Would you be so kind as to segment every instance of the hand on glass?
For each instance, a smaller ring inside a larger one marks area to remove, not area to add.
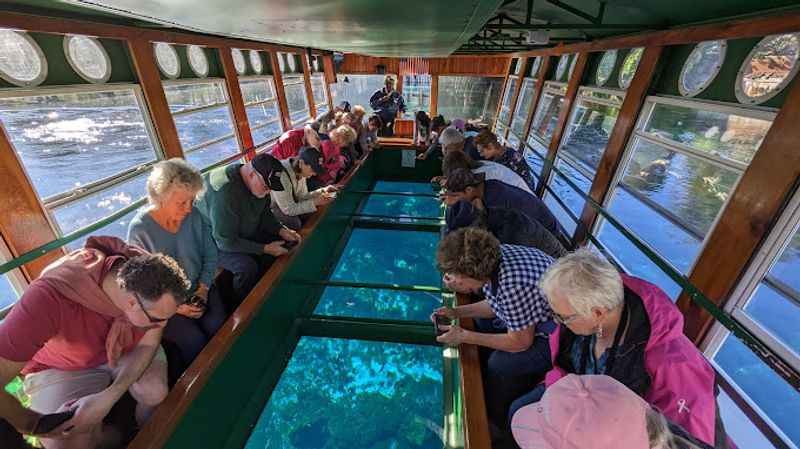
[[[268,254],[277,257],[284,255],[288,253],[288,250],[282,245],[286,242],[283,240],[279,240],[266,245],[265,245],[263,250],[265,254]]]
[[[283,240],[288,241],[292,241],[301,242],[302,238],[299,233],[291,229],[283,227],[279,232],[279,235]]]

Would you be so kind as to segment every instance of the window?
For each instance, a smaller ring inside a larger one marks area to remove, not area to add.
[[[246,73],[246,63],[244,55],[241,49],[236,48],[231,49],[231,54],[235,69],[238,75],[243,75]]]
[[[64,41],[65,54],[70,65],[81,77],[90,82],[95,83],[104,83],[111,77],[111,64],[107,53],[97,39],[84,36],[65,36]]]
[[[596,74],[596,82],[598,86],[603,86],[610,78],[615,66],[617,57],[617,50],[610,50],[605,52],[598,66]]]
[[[562,54],[556,67],[555,78],[556,81],[564,81],[563,79],[566,71],[569,64],[570,56],[569,54]]]
[[[21,292],[25,290],[26,284],[25,279],[17,268],[0,276],[0,313],[8,308],[18,300]],[[0,239],[0,266],[12,259],[11,254],[4,242]]]
[[[122,209],[145,195],[143,180],[153,162],[162,158],[145,111],[139,86],[127,85],[102,85],[89,89],[85,87],[56,89],[47,92],[11,93],[0,101],[0,117],[34,188],[51,216],[58,235],[62,236],[81,229]],[[128,223],[121,219],[101,232],[124,236]],[[73,242],[69,248],[80,247],[83,242]],[[121,232],[111,232],[117,227]]]
[[[770,36],[763,39],[749,54],[738,73],[735,89],[737,98],[740,102],[750,104],[762,103],[777,95],[792,80],[800,66],[798,62],[798,56],[800,52],[800,35],[796,33]]]
[[[196,45],[191,45],[187,47],[188,60],[190,67],[195,74],[197,76],[201,78],[208,76],[209,70],[209,63],[204,48]]]
[[[509,77],[504,93],[499,115],[497,121],[499,123],[506,126],[510,123],[509,119],[511,118],[511,104],[519,81],[517,77]]]
[[[256,74],[261,74],[263,70],[263,63],[259,51],[254,50],[250,50],[249,55],[250,63],[253,70]]]
[[[702,92],[714,79],[722,66],[725,56],[727,45],[725,41],[708,41],[697,44],[687,59],[680,74],[679,83],[679,90],[682,96],[692,97]]]
[[[16,86],[35,86],[41,83],[47,77],[47,63],[44,54],[36,42],[27,34],[23,32],[5,29],[0,29],[0,78]]]
[[[542,170],[542,161],[547,155],[548,149],[563,103],[566,92],[566,84],[549,81],[545,83],[544,88],[530,127],[527,143],[526,154],[526,159],[531,167],[534,174],[540,174]],[[535,152],[539,157],[534,156],[531,152]]]
[[[680,272],[687,273],[730,193],[769,129],[773,117],[771,113],[706,103],[656,97],[650,97],[647,101],[614,186],[605,207],[633,233],[649,245]],[[629,243],[620,240],[623,236],[601,220],[596,234],[626,269],[657,284],[674,298],[680,293],[679,287],[650,262],[643,262],[644,256]]]
[[[403,77],[403,87],[402,91],[408,115],[412,115],[419,111],[430,111],[431,75],[407,75]]]
[[[286,53],[285,56],[286,57],[288,70],[291,72],[296,72],[297,70],[297,66],[296,55],[291,53]]]
[[[280,114],[274,91],[274,82],[271,76],[270,77],[240,78],[239,82],[253,140],[255,146],[262,145],[280,136],[282,132],[280,120]]]
[[[239,144],[235,134],[234,126],[228,98],[223,79],[205,79],[196,81],[169,82],[164,84],[164,89],[170,109],[173,114],[185,158],[198,168],[203,168],[240,152]]]
[[[323,74],[317,74],[312,76],[311,77],[311,82],[312,92],[318,117],[328,111],[328,103],[327,94],[325,86],[325,79]]]
[[[637,70],[642,55],[644,51],[643,47],[631,49],[624,61],[619,73],[619,85],[623,90],[628,88]]]
[[[304,79],[302,75],[298,76],[286,75],[283,79],[284,89],[287,101],[288,111],[290,115],[290,121],[293,127],[301,124],[310,119],[310,112]]]
[[[437,111],[447,119],[460,118],[467,120],[479,120],[489,125],[495,118],[503,81],[501,78],[466,76],[440,76],[438,88],[438,104]]]
[[[511,128],[515,141],[524,134],[525,126],[532,103],[536,81],[531,78],[526,78],[523,82],[518,100],[516,105],[514,114],[512,119]],[[509,139],[512,139],[511,135],[509,135]]]
[[[167,43],[160,42],[154,44],[155,55],[157,64],[163,75],[169,78],[174,79],[180,77],[180,62],[176,51],[172,45]]]
[[[331,92],[334,104],[338,104],[343,101],[347,101],[352,105],[363,105],[368,112],[370,109],[370,97],[377,91],[384,87],[384,75],[338,75],[336,84],[331,85]]]
[[[530,70],[530,77],[534,78],[538,77],[539,72],[541,65],[543,57],[539,56],[535,57]]]

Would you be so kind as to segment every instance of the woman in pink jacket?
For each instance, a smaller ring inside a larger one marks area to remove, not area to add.
[[[354,129],[350,126],[345,124],[337,127],[330,132],[327,137],[321,135],[321,148],[324,160],[323,165],[325,172],[317,175],[319,186],[315,183],[313,184],[314,188],[332,184],[336,181],[340,173],[345,166],[345,157],[342,153],[342,148],[350,145],[356,140],[357,135]]]
[[[320,138],[316,131],[309,126],[302,128],[292,129],[283,133],[269,151],[270,154],[277,159],[283,160],[298,156],[300,148],[304,146],[311,146],[320,149]]]
[[[541,279],[540,286],[547,296],[556,320],[562,324],[550,337],[550,347],[553,369],[547,373],[544,384],[516,401],[511,407],[510,416],[524,405],[538,401],[547,387],[568,374],[603,374],[615,378],[664,414],[670,421],[681,426],[698,439],[712,446],[718,441],[725,441],[725,435],[717,435],[717,407],[714,394],[716,374],[702,354],[683,333],[683,316],[663,291],[646,281],[619,273],[612,264],[587,249],[581,249],[558,260]]]

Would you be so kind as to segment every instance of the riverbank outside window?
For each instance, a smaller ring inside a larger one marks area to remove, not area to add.
[[[499,114],[497,120],[496,129],[501,138],[504,133],[504,130],[508,128],[512,112],[511,105],[519,80],[518,76],[509,76],[503,95]]]
[[[316,112],[318,117],[328,112],[329,108],[328,100],[326,91],[324,74],[320,73],[311,76],[311,83],[312,91]],[[317,62],[315,58],[313,62]]]
[[[274,81],[271,76],[258,76],[256,77],[240,77],[239,82],[254,145],[258,147],[280,137],[282,132],[280,112],[276,101]]]
[[[417,111],[423,111],[430,112],[430,101],[432,79],[431,75],[415,74],[417,75],[406,75],[402,77],[403,86],[402,87],[402,92],[406,107],[406,115],[412,118]]]
[[[503,82],[503,78],[495,77],[461,76],[439,76],[437,113],[444,116],[447,121],[457,118],[462,118],[466,120],[476,120],[490,125],[495,118]]]
[[[383,88],[385,75],[371,75],[345,74],[343,75],[338,75],[336,84],[331,85],[331,94],[335,105],[345,101],[349,102],[352,106],[361,105],[370,113],[371,109],[369,100],[373,93]]]
[[[520,136],[524,135],[524,130],[528,115],[532,104],[536,83],[536,79],[532,78],[524,78],[510,127],[510,132],[508,135],[508,145],[516,149],[520,141]]]
[[[555,127],[558,121],[558,117],[562,108],[567,87],[565,83],[546,81],[530,127],[527,143],[524,153],[532,172],[537,178],[542,174],[543,162],[546,157]]]

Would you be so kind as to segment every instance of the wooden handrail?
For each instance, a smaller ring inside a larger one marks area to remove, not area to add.
[[[481,370],[481,366],[477,346],[468,344],[460,344],[459,349],[459,360],[461,375],[461,391],[463,399],[463,408],[465,437],[465,449],[491,449],[491,443]],[[459,323],[462,328],[469,330],[474,330],[473,320],[469,318],[460,318]],[[457,305],[465,305],[471,303],[466,295],[456,294]]]
[[[297,256],[301,247],[326,215],[332,204],[319,207],[300,231],[303,240],[290,255],[278,258],[240,305],[227,320],[170,391],[165,400],[161,403],[152,416],[130,444],[127,449],[160,449],[166,443],[193,402],[197,397],[213,374],[214,370],[225,357],[235,342],[245,331],[269,296],[272,290]],[[340,181],[345,186],[356,174],[370,154],[366,153],[356,164],[347,176]]]

